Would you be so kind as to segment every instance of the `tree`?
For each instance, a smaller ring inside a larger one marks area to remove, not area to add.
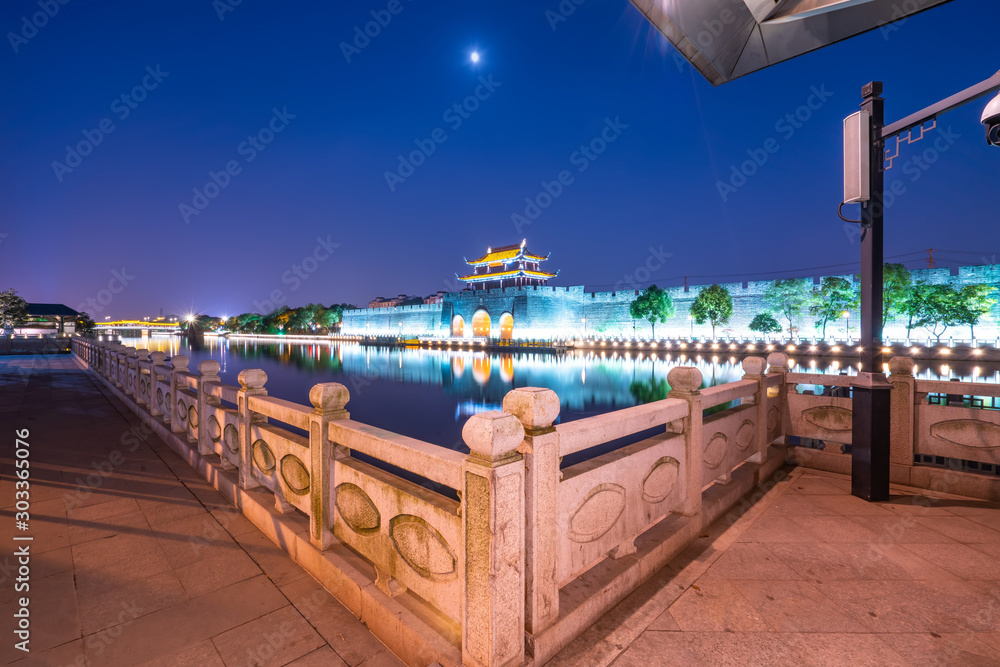
[[[794,318],[798,316],[804,307],[809,303],[810,297],[807,279],[785,279],[775,281],[765,292],[764,299],[769,307],[788,321],[788,326],[790,335],[794,322]]]
[[[766,334],[771,333],[777,333],[782,331],[782,326],[774,317],[770,312],[763,312],[757,314],[752,320],[749,326],[750,331]]]
[[[708,321],[712,327],[712,337],[715,338],[715,329],[719,325],[728,323],[733,314],[733,300],[728,290],[720,285],[716,284],[701,291],[695,300],[690,311],[694,321],[700,325]]]
[[[669,293],[653,284],[648,287],[637,296],[630,305],[629,310],[630,316],[634,319],[645,319],[649,321],[652,327],[653,337],[655,337],[655,326],[656,322],[665,323],[667,319],[675,314],[675,308]]]
[[[949,326],[953,326],[960,323],[959,296],[952,286],[943,284],[931,285],[922,283],[913,286],[907,299],[907,312],[910,318],[909,323],[912,327],[922,327],[935,336],[937,343]]]
[[[23,325],[27,316],[27,303],[24,299],[17,295],[15,289],[11,288],[4,291],[0,292],[0,329],[4,334],[8,334],[12,333],[14,328]]]
[[[817,317],[816,326],[822,328],[822,337],[826,339],[825,330],[829,321],[842,317],[844,312],[857,307],[858,303],[858,291],[853,283],[844,278],[838,277],[823,277],[821,287],[813,292],[812,304],[809,309],[810,314]]]
[[[912,276],[903,264],[893,263],[886,263],[883,268],[883,319],[882,324],[884,328],[890,317],[899,314],[904,314],[903,309],[910,289],[912,285]]]
[[[998,301],[990,296],[997,290],[994,286],[983,284],[965,285],[958,293],[957,300],[957,323],[970,326],[971,338],[975,338],[974,327],[978,324],[981,317],[989,312]]]
[[[75,332],[81,334],[89,334],[94,332],[96,325],[87,312],[80,312],[75,319]]]

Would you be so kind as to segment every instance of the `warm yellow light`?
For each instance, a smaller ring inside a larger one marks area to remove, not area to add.
[[[946,355],[950,354],[950,350],[947,348],[941,348],[940,353]]]
[[[838,346],[834,346],[830,349],[834,352],[838,352],[840,351],[840,347]]]

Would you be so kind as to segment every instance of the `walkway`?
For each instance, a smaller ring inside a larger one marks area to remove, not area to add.
[[[870,505],[850,495],[849,478],[797,468],[740,517],[737,512],[716,524],[685,552],[549,663],[551,667],[591,666],[648,667],[655,665],[838,665],[887,667],[925,665],[968,667],[1000,664],[1000,506],[982,501],[897,487],[890,502]]]
[[[147,432],[129,409],[102,394],[93,380],[66,355],[39,357],[0,357],[0,422],[2,426],[0,509],[0,663],[70,666],[196,665],[200,667],[266,665],[383,667],[402,664],[346,609],[236,511],[165,444]],[[12,534],[32,535],[30,573],[31,658],[13,647],[12,623],[18,597],[13,549],[21,544],[9,541]],[[14,531],[13,431],[29,428],[31,484],[30,526],[28,532]]]

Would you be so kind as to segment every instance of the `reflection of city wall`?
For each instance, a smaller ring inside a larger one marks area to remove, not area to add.
[[[555,287],[547,286],[459,292],[445,295],[441,304],[354,310],[344,312],[343,332],[347,334],[448,336],[454,315],[465,319],[465,336],[471,335],[471,323],[476,310],[485,309],[491,317],[493,337],[500,337],[499,319],[504,312],[512,313],[514,323],[514,337],[542,339],[588,335],[649,337],[651,329],[647,321],[633,322],[627,309],[637,293],[633,290],[610,292],[585,292],[583,287]],[[734,298],[734,314],[730,323],[716,331],[718,335],[750,335],[749,324],[754,315],[767,309],[763,297],[772,281],[723,284]],[[912,271],[913,280],[937,284],[950,284],[958,289],[965,285],[983,283],[1000,287],[1000,264],[961,267],[953,276],[949,268]],[[683,287],[668,288],[676,307],[676,315],[666,323],[657,326],[657,335],[673,337],[711,334],[710,326],[693,325],[688,318],[691,305],[703,286],[695,286],[686,291]],[[995,308],[975,330],[980,340],[991,340],[1000,336],[997,320],[999,310]],[[857,335],[858,313],[852,312],[849,318],[833,320],[827,326],[827,335],[843,337],[849,324],[853,335]],[[803,312],[796,322],[802,336],[820,335],[814,328],[814,318]],[[905,320],[889,321],[885,334],[887,338],[905,339]],[[969,327],[951,327],[945,335],[957,338],[970,338]],[[926,337],[926,332],[917,329],[913,335],[917,340]]]

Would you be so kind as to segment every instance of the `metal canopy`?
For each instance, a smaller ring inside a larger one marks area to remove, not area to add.
[[[803,54],[899,20],[950,1],[945,0],[630,0],[694,67],[715,86]]]

